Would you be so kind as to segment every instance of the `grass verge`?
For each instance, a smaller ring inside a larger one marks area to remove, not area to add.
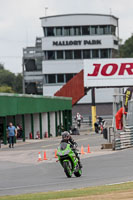
[[[111,185],[102,186],[92,187],[80,189],[76,189],[63,191],[53,192],[38,193],[32,194],[17,195],[13,196],[4,196],[0,197],[0,200],[40,200],[57,199],[65,198],[80,197],[88,197],[94,195],[99,195],[110,194],[115,192],[116,193],[125,192],[133,190],[133,182],[129,182],[127,183]]]

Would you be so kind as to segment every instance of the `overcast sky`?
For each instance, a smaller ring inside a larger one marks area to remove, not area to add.
[[[48,6],[47,15],[64,14],[73,13],[85,13],[112,14],[119,18],[120,38],[124,41],[132,35],[133,31],[133,0],[0,0],[0,63],[3,63],[6,69],[8,69],[13,72],[17,73],[22,71],[22,49],[27,46],[34,46],[36,36],[43,36],[43,34],[41,26],[41,22],[39,18],[45,16],[45,8]]]

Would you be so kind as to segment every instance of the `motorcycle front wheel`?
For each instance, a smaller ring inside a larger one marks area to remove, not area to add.
[[[64,171],[67,177],[70,178],[72,177],[71,165],[70,161],[66,162],[63,162],[63,165]]]
[[[76,177],[80,177],[82,174],[82,169],[80,167],[77,172],[76,170],[74,173],[74,174]]]

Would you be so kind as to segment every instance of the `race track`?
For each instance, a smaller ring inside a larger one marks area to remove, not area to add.
[[[25,162],[24,158],[24,154],[31,154],[35,155],[35,151],[39,150],[39,148],[42,148],[42,142],[35,144],[25,145],[25,149],[26,150],[22,151],[23,146],[19,147],[19,146],[9,152],[9,149],[5,149],[1,150],[0,155],[0,191],[0,195],[11,195],[27,193],[40,192],[53,191],[71,189],[84,187],[101,185],[118,183],[120,182],[133,181],[133,149],[129,149],[121,151],[113,152],[110,150],[106,151],[100,150],[96,152],[98,153],[92,151],[92,153],[81,157],[83,165],[83,173],[81,177],[77,178],[73,176],[72,178],[67,178],[64,173],[63,169],[60,164],[56,162],[56,158],[49,161],[43,161],[39,163],[35,159],[35,163],[31,162]],[[100,138],[100,136],[93,136],[89,138],[90,144],[91,149],[95,149],[99,146],[97,142],[94,143],[98,146],[94,145],[92,141],[95,141],[95,137]],[[50,143],[52,146],[56,146],[59,140],[51,140],[49,143],[49,152],[50,150]],[[86,136],[84,136],[85,140],[79,138],[79,143],[84,144],[87,148]],[[11,157],[7,160],[2,155],[9,156]],[[19,156],[19,152],[23,152],[22,155]],[[16,162],[12,157],[16,156]]]

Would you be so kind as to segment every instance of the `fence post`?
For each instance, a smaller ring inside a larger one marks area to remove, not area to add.
[[[23,113],[22,118],[22,130],[23,142],[25,142],[25,117]]]
[[[42,139],[42,113],[39,113],[39,118],[40,130],[40,139]]]
[[[3,141],[6,146],[7,143],[7,136],[6,127],[7,121],[5,116],[4,119],[4,136]]]

